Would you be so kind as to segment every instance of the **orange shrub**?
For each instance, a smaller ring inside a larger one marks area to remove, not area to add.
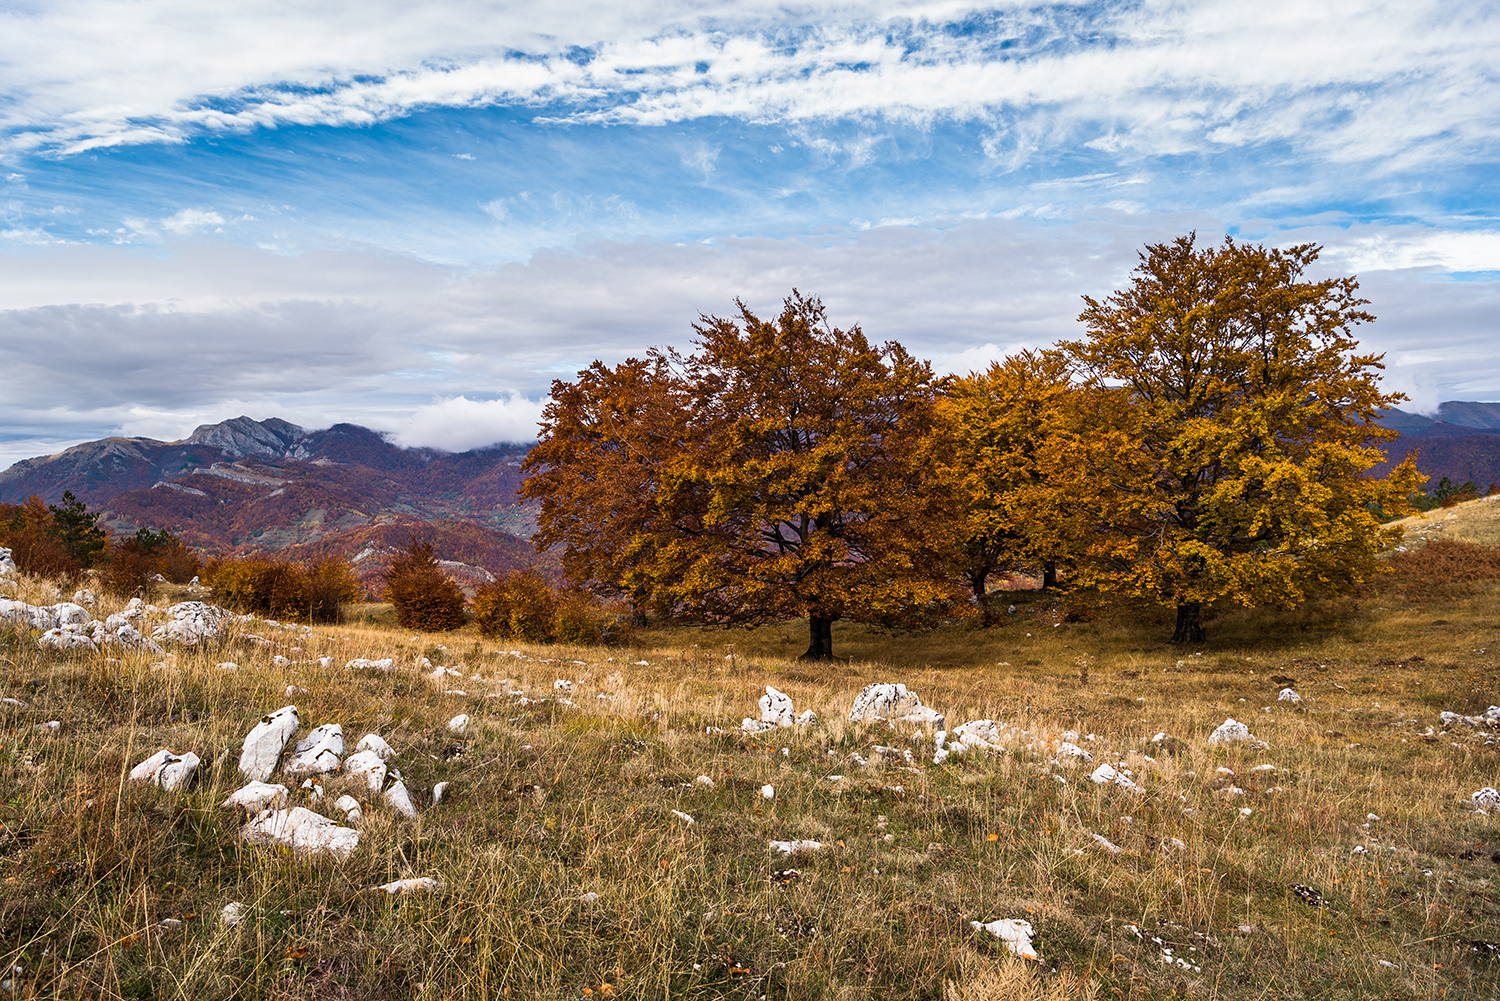
[[[393,604],[398,621],[403,627],[425,631],[445,631],[461,627],[465,623],[463,594],[456,584],[442,572],[433,554],[433,545],[425,542],[413,542],[409,548],[396,556],[384,573],[386,598]]]

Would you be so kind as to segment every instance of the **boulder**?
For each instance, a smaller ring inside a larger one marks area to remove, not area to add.
[[[268,811],[248,822],[241,830],[241,839],[252,844],[284,847],[301,856],[329,855],[340,861],[348,860],[358,844],[360,836],[357,830],[340,826],[332,820],[303,807],[293,807],[289,809]]]
[[[374,660],[362,658],[351,659],[346,664],[346,669],[369,669],[385,671],[391,671],[395,669],[395,662],[393,658]]]
[[[339,770],[345,747],[340,724],[324,724],[310,731],[309,735],[295,744],[290,758],[283,769],[284,774],[291,776],[296,775],[322,774]]]
[[[1477,810],[1486,811],[1500,807],[1500,791],[1493,787],[1484,787],[1471,795],[1471,801]]]
[[[300,722],[296,705],[288,705],[264,717],[254,726],[245,739],[238,767],[244,777],[253,781],[265,781],[275,770],[286,744],[298,728]]]
[[[38,648],[53,649],[60,651],[71,651],[83,649],[97,652],[97,645],[90,634],[83,631],[83,627],[78,625],[68,625],[48,629],[37,641]]]
[[[347,822],[356,823],[362,819],[362,812],[358,801],[346,794],[337,798],[333,804],[334,808],[344,813]]]

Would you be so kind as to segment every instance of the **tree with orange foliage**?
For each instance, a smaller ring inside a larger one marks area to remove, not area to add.
[[[699,351],[685,359],[670,349],[650,356],[651,392],[617,401],[602,396],[604,371],[597,364],[572,385],[555,385],[533,467],[542,470],[526,484],[527,495],[543,500],[541,545],[573,544],[573,567],[629,594],[647,597],[668,616],[725,624],[750,624],[799,617],[809,620],[808,659],[832,657],[832,623],[842,618],[896,625],[927,624],[958,596],[922,529],[936,514],[934,495],[925,490],[920,442],[930,429],[936,391],[931,369],[894,343],[873,347],[858,328],[831,327],[821,302],[794,291],[777,317],[763,320],[740,301],[736,318],[703,317],[694,326]],[[596,509],[588,492],[572,489],[582,476],[613,484],[642,503],[623,507],[608,494]],[[605,449],[586,436],[587,449],[566,441],[578,428],[599,429],[601,412],[612,416]]]
[[[1381,480],[1364,475],[1384,457],[1372,444],[1397,436],[1374,423],[1378,411],[1406,398],[1379,390],[1380,355],[1358,354],[1352,327],[1372,320],[1353,277],[1308,280],[1304,273],[1319,255],[1310,243],[1283,250],[1234,242],[1200,249],[1190,235],[1145,248],[1129,287],[1100,301],[1085,297],[1086,338],[1062,346],[1100,393],[1113,393],[1120,411],[1079,446],[1078,487],[1091,492],[1098,519],[1080,576],[1107,591],[1152,599],[1177,610],[1173,643],[1202,641],[1201,607],[1220,600],[1291,607],[1312,595],[1348,593],[1381,570],[1377,555],[1399,541],[1400,530],[1382,527],[1382,519],[1408,511],[1407,497],[1421,479],[1410,459]]]

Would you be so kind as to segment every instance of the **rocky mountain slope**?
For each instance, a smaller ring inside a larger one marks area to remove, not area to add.
[[[527,446],[502,444],[455,454],[429,449],[403,449],[366,428],[344,423],[313,433],[283,420],[240,418],[200,427],[184,440],[172,442],[116,437],[85,443],[54,455],[25,460],[0,473],[0,502],[18,503],[34,493],[53,503],[68,489],[94,509],[103,509],[111,531],[129,533],[140,527],[171,530],[204,552],[219,554],[317,545],[317,552],[351,556],[372,544],[385,549],[419,535],[441,540],[455,552],[439,554],[501,571],[536,559],[526,540],[534,529],[534,513],[516,497]]]

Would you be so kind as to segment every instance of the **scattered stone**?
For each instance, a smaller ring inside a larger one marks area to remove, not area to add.
[[[357,830],[342,827],[332,820],[303,807],[294,807],[284,810],[267,811],[246,824],[241,831],[241,836],[247,843],[285,847],[299,855],[310,856],[327,853],[340,861],[348,860],[357,846],[360,836]]]
[[[1285,702],[1293,704],[1298,704],[1303,701],[1301,696],[1294,690],[1288,687],[1280,690],[1278,697],[1278,702]]]
[[[1124,853],[1124,850],[1101,835],[1091,832],[1085,832],[1109,854],[1113,856],[1118,856]]]
[[[233,792],[220,806],[224,808],[240,808],[253,816],[267,809],[278,809],[284,807],[287,801],[289,792],[286,786],[279,784],[270,784],[259,781],[253,781]]]
[[[450,783],[446,781],[442,781],[435,784],[432,790],[432,804],[435,806],[439,804],[443,798],[447,787]]]
[[[372,733],[368,733],[361,738],[355,747],[355,751],[371,751],[382,760],[391,760],[397,756],[392,747],[381,737]]]
[[[334,808],[345,814],[346,822],[356,823],[362,819],[362,812],[358,801],[352,796],[345,794],[337,798],[333,804]]]
[[[1142,789],[1125,774],[1107,763],[1103,763],[1088,776],[1094,782],[1099,785],[1114,785],[1133,793],[1141,793]]]
[[[789,856],[801,853],[820,851],[825,845],[821,842],[809,840],[779,841],[773,840],[769,842],[769,850],[781,852]]]
[[[275,770],[286,744],[297,729],[300,722],[296,705],[289,705],[263,717],[252,729],[245,739],[239,763],[239,769],[242,775],[253,781],[265,781]]]
[[[180,757],[169,749],[162,749],[133,768],[128,777],[133,781],[143,783],[148,782],[168,791],[184,788],[194,779],[200,760],[192,751]]]
[[[575,682],[570,680],[562,679],[556,679],[553,683],[553,690],[563,692],[567,694],[573,694],[575,687]]]
[[[1500,791],[1493,787],[1485,787],[1471,794],[1471,802],[1478,811],[1485,812],[1500,806]]]
[[[343,769],[346,774],[363,779],[370,793],[379,792],[384,784],[387,773],[386,763],[375,751],[366,749],[349,756],[344,762]]]
[[[232,902],[221,908],[220,919],[223,924],[230,927],[240,925],[251,909],[240,902]]]
[[[370,669],[384,671],[391,671],[395,669],[395,662],[393,658],[387,658],[379,660],[374,660],[362,658],[351,659],[346,664],[346,669]]]
[[[418,812],[403,781],[398,777],[383,791],[382,798],[387,805],[409,819],[417,819]]]
[[[1440,714],[1440,722],[1445,727],[1450,727],[1462,725],[1474,728],[1487,728],[1500,726],[1500,706],[1490,706],[1484,713],[1477,716],[1468,716],[1453,712],[1445,711]]]
[[[285,692],[286,697],[293,698],[299,695],[310,694],[307,689],[298,687],[293,685],[288,685]]]
[[[985,924],[975,921],[970,921],[970,926],[977,931],[987,932],[1001,940],[1013,954],[1020,958],[1039,961],[1040,957],[1032,943],[1033,929],[1030,923],[1023,919],[1001,919]]]
[[[61,725],[60,721],[54,720],[39,724],[33,727],[34,731],[42,733],[46,735],[56,735],[60,730]]]
[[[447,729],[452,733],[459,736],[465,735],[470,722],[470,717],[466,714],[459,714],[451,719],[447,725]]]
[[[1057,746],[1056,756],[1060,762],[1085,764],[1092,763],[1092,755],[1075,744],[1068,741],[1063,741]]]
[[[1217,745],[1239,743],[1247,743],[1253,747],[1264,750],[1270,748],[1267,743],[1254,737],[1245,724],[1228,717],[1224,722],[1211,733],[1208,739],[1209,745]]]
[[[319,784],[315,783],[313,779],[309,778],[304,780],[300,787],[300,791],[307,792],[310,804],[315,806],[320,803],[323,797],[323,787]]]
[[[715,786],[714,781],[707,775],[699,775],[692,781],[692,785],[705,787],[712,790]]]
[[[290,758],[283,768],[283,773],[289,776],[327,773],[339,771],[344,748],[341,724],[324,724],[311,731],[309,735],[295,744]]]
[[[440,891],[446,888],[446,882],[429,877],[418,877],[393,881],[374,888],[378,890],[382,890],[393,896],[400,894],[419,892],[433,892]]]
[[[770,800],[774,799],[775,793],[774,786],[770,784],[766,784],[761,787],[760,792],[761,796],[766,800]]]
[[[674,816],[691,826],[696,824],[696,820],[688,814],[678,810],[674,809],[670,811]]]
[[[1169,836],[1162,841],[1161,846],[1165,850],[1187,851],[1187,844],[1178,838]]]

